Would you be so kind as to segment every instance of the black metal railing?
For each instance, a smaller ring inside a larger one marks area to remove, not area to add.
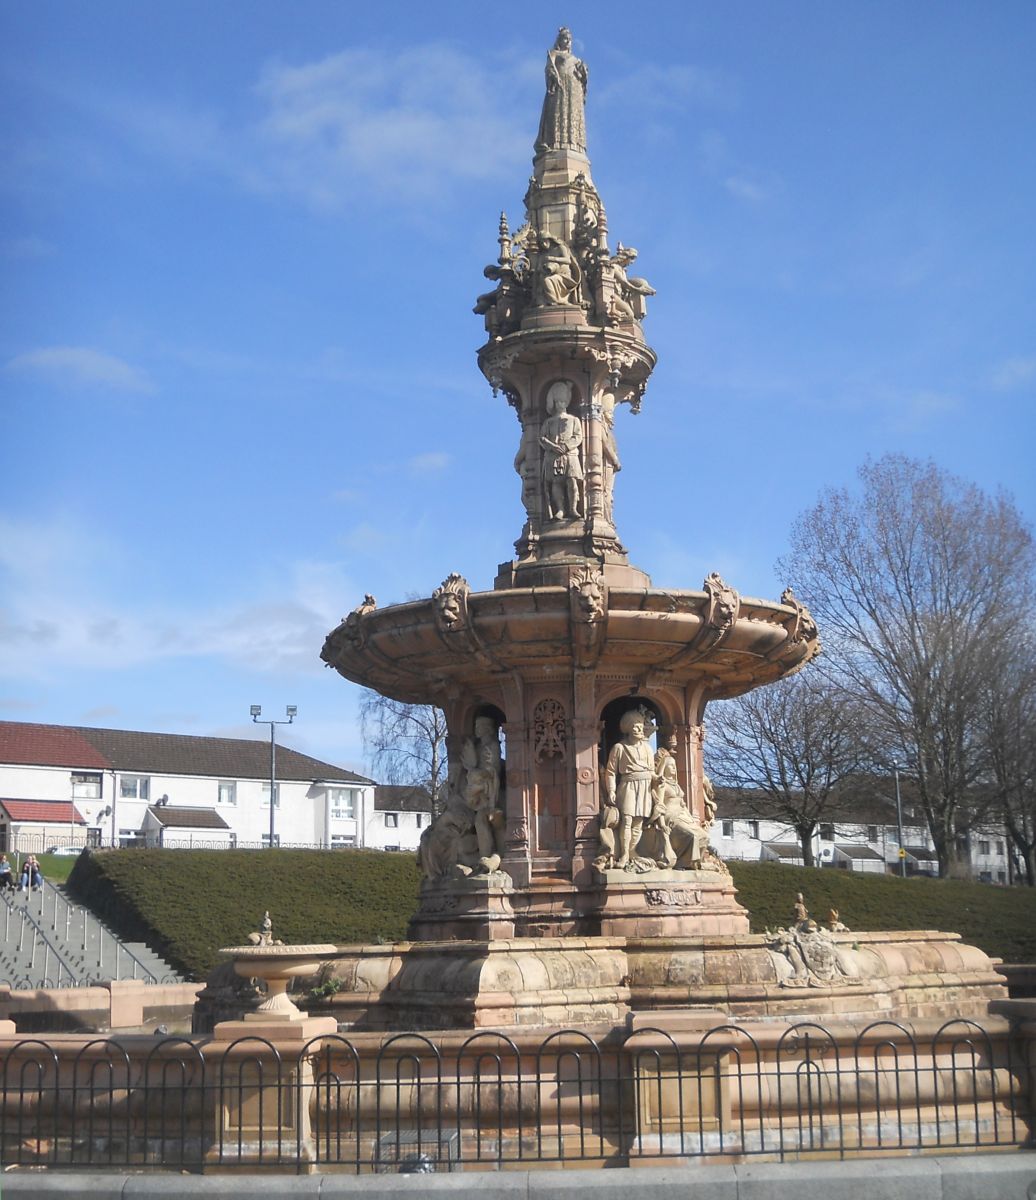
[[[848,1037],[807,1022],[770,1037],[764,1027],[720,1026],[690,1041],[650,1028],[599,1041],[578,1030],[557,1031],[537,1043],[489,1031],[439,1040],[419,1034],[322,1038],[287,1057],[262,1038],[247,1038],[228,1045],[171,1038],[155,1040],[142,1057],[139,1044],[100,1039],[83,1044],[74,1055],[41,1039],[20,1040],[0,1058],[0,1158],[6,1166],[156,1168],[194,1171],[233,1166],[411,1172],[459,1170],[469,1166],[504,1168],[548,1163],[624,1165],[693,1158],[735,1161],[760,1156],[776,1159],[889,1152],[908,1153],[1033,1144],[1034,1042],[992,1035],[972,1020],[953,1020],[922,1040],[897,1022],[874,1023]]]

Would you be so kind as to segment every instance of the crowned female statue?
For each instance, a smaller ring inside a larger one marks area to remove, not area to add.
[[[572,38],[568,27],[561,27],[553,47],[548,53],[546,67],[546,92],[535,150],[565,149],[586,153],[586,140],[584,107],[588,76],[586,65],[572,53]]]

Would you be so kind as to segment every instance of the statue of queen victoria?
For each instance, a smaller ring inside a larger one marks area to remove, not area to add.
[[[546,91],[538,134],[535,145],[536,151],[555,149],[569,149],[586,153],[585,112],[584,108],[588,74],[585,64],[572,53],[572,38],[568,27],[562,27],[559,31],[553,47],[548,53],[546,68]]]

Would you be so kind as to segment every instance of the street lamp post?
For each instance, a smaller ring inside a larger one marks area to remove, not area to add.
[[[903,843],[903,831],[900,781],[898,764],[894,764],[894,771],[896,795],[897,818],[900,868],[901,877],[906,877],[906,858]]]
[[[277,720],[269,719],[260,721],[262,709],[260,705],[250,705],[250,713],[254,723],[268,724],[270,728],[270,809],[269,832],[269,848],[273,850],[275,842],[275,813],[277,793],[276,786],[276,726],[281,724],[288,725],[292,724],[297,712],[297,705],[286,705],[286,719]]]

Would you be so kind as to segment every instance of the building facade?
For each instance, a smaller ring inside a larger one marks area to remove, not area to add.
[[[422,833],[430,825],[432,809],[431,797],[427,789],[392,785],[378,785],[375,790],[373,810],[368,814],[364,843],[367,847],[391,851],[417,851]]]
[[[0,722],[0,849],[34,854],[57,847],[112,846],[258,847],[270,845],[270,785],[269,744],[262,741]],[[278,747],[273,819],[274,845],[334,848],[363,845],[375,810],[373,780],[284,747]]]
[[[919,810],[905,804],[903,811],[902,844],[894,806],[875,799],[828,812],[829,820],[819,823],[811,841],[815,865],[866,873],[899,873],[902,859],[908,875],[938,875],[938,862],[930,832]],[[778,862],[788,865],[804,865],[799,837],[791,825],[775,816],[765,794],[717,788],[717,818],[710,835],[712,845],[723,859]],[[1005,832],[994,830],[974,833],[962,848],[971,876],[982,882],[1005,884],[1011,881]]]

